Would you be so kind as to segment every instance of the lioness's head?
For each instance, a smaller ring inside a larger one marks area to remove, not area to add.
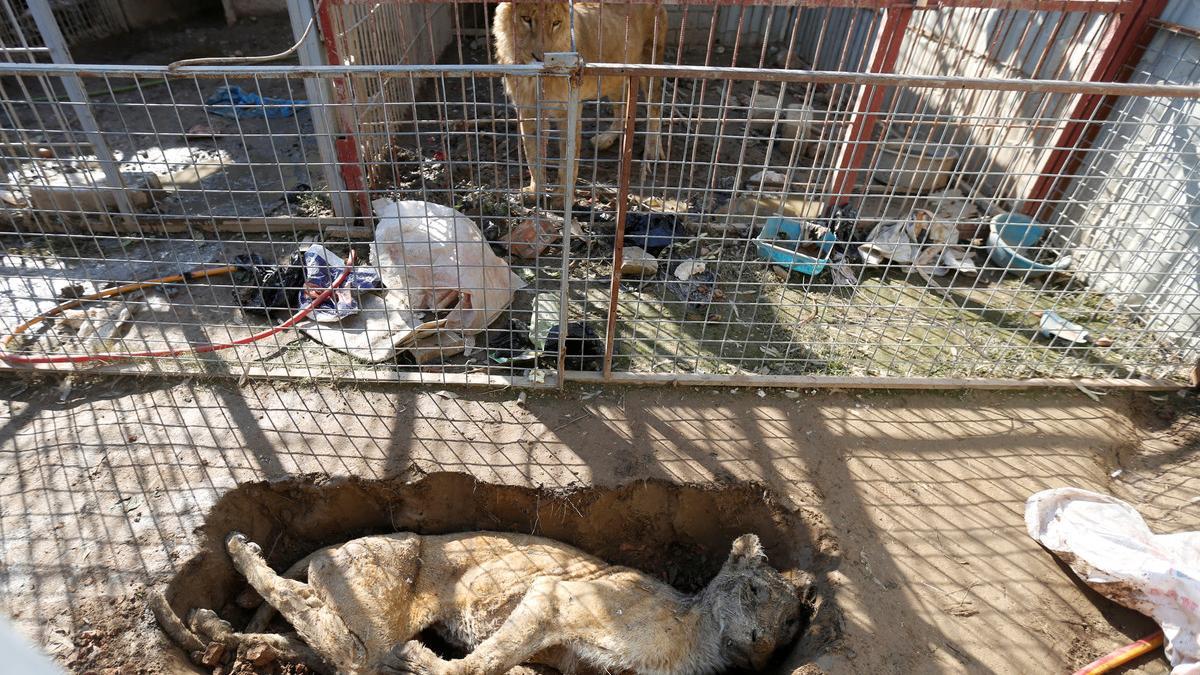
[[[568,8],[564,2],[518,2],[514,3],[502,3],[497,7],[494,26],[497,40],[497,56],[501,63],[529,63],[543,60],[547,52],[570,52],[570,32]]]
[[[721,627],[722,653],[734,666],[759,670],[766,666],[776,648],[789,643],[795,638],[801,626],[803,610],[800,589],[768,564],[766,555],[756,534],[745,534],[734,541],[730,555],[706,591],[712,599],[715,617]]]

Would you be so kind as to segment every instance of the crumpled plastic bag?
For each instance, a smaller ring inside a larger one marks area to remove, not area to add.
[[[310,313],[311,318],[319,322],[335,322],[359,312],[357,291],[377,289],[380,284],[380,273],[372,267],[356,266],[340,287]],[[320,244],[312,244],[304,253],[305,282],[298,295],[297,307],[304,307],[314,298],[331,286],[345,268],[345,262],[338,256]]]
[[[916,209],[911,212],[907,218],[902,221],[878,223],[867,236],[867,242],[859,246],[859,252],[866,263],[877,265],[889,261],[901,265],[915,264],[925,246],[936,246],[940,248],[958,242],[958,232],[953,222],[935,220],[931,212],[921,209]]]
[[[263,118],[284,118],[292,116],[307,106],[308,101],[279,98],[264,97],[252,92],[247,92],[236,86],[221,86],[205,102],[208,112],[222,117],[248,119]]]
[[[408,304],[414,311],[452,309],[437,325],[442,330],[462,331],[464,337],[481,332],[510,305],[515,291],[526,285],[493,251],[474,222],[468,217],[449,207],[424,201],[399,201],[379,199],[372,203],[378,222],[372,249],[372,259],[379,268],[385,285],[390,289],[401,289],[407,296]]]
[[[1111,496],[1074,488],[1058,488],[1035,493],[1026,501],[1025,520],[1029,535],[1059,557],[1090,587],[1111,600],[1149,616],[1159,624],[1164,633],[1166,654],[1173,667],[1172,675],[1200,675],[1200,532],[1154,534],[1137,511],[1128,504]]]

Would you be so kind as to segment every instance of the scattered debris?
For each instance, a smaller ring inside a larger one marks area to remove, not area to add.
[[[853,288],[857,286],[858,282],[858,278],[851,269],[849,263],[844,255],[838,254],[833,259],[829,265],[830,272],[835,286]]]
[[[1024,276],[1064,271],[1071,265],[1072,259],[1069,255],[1057,257],[1050,262],[1041,262],[1038,255],[1047,252],[1039,244],[1048,231],[1046,227],[1033,221],[1030,217],[1021,214],[1004,213],[996,216],[990,221],[990,228],[987,240],[991,258],[1008,272],[1019,274]]]
[[[1111,338],[1103,337],[1095,339],[1094,343],[1097,347],[1106,348],[1113,346],[1114,342]]]
[[[244,119],[269,118],[284,118],[291,117],[308,105],[308,101],[278,98],[264,97],[254,93],[247,92],[236,86],[221,86],[205,102],[209,113],[224,117]]]
[[[324,302],[309,314],[317,322],[335,322],[359,312],[359,305],[356,291],[380,288],[380,273],[373,267],[357,266],[344,283]],[[321,244],[313,244],[306,249],[303,256],[305,275],[303,286],[299,292],[297,307],[303,307],[331,286],[345,268],[345,262]]]
[[[473,345],[473,336],[483,331],[510,305],[514,292],[525,284],[486,244],[477,226],[468,217],[448,207],[427,202],[380,199],[372,203],[379,221],[370,252],[383,280],[385,291],[360,297],[362,311],[335,324],[307,321],[298,326],[305,334],[327,346],[361,360],[378,362],[393,358],[398,350],[408,350],[419,363],[456,354]]]
[[[777,186],[786,186],[788,182],[786,174],[771,170],[764,170],[753,175],[747,180],[747,185],[752,188],[764,185]]]
[[[191,126],[184,134],[184,138],[191,140],[209,140],[215,137],[216,133],[212,127],[207,124],[201,123]]]
[[[237,269],[233,274],[234,294],[243,311],[249,314],[270,317],[274,314],[286,311],[290,313],[299,308],[292,305],[291,289],[301,288],[305,280],[304,250],[297,250],[291,254],[285,262],[278,265],[269,265],[257,254],[237,255],[233,261]]]
[[[808,142],[818,135],[818,122],[823,120],[823,116],[819,116],[816,110],[807,104],[791,104],[785,110],[777,132],[778,146],[783,153],[789,156],[804,153],[816,157],[820,156],[823,144]]]
[[[865,262],[872,265],[880,265],[889,262],[907,264],[915,261],[919,252],[917,225],[923,216],[915,211],[913,216],[903,221],[893,222],[880,222],[873,228],[867,238],[867,243],[860,245],[859,250]]]
[[[657,273],[658,265],[657,258],[638,246],[627,246],[623,248],[621,271],[622,275],[639,276],[652,276]]]
[[[780,114],[788,97],[784,91],[777,94],[758,93],[751,98],[745,99],[747,108],[747,117],[753,124],[772,123]]]
[[[707,268],[706,262],[695,260],[688,260],[680,263],[675,269],[673,273],[676,278],[680,280],[685,281],[696,275],[704,273]]]
[[[1072,345],[1087,343],[1089,339],[1089,332],[1081,325],[1067,320],[1056,312],[1048,310],[1041,313],[1039,320],[1039,334],[1054,341],[1062,341]]]
[[[533,317],[531,321],[530,339],[536,349],[548,358],[555,359],[559,352],[561,308],[559,294],[552,292],[547,292],[536,295],[533,302]],[[593,327],[585,321],[568,322],[564,347],[566,368],[573,370],[598,370],[602,367],[605,348]]]
[[[563,221],[561,217],[543,213],[537,213],[532,217],[521,221],[510,230],[503,243],[512,255],[525,259],[535,259],[551,245],[559,240],[561,236]]]
[[[680,263],[674,271],[675,280],[670,280],[667,284],[672,293],[685,303],[685,311],[698,313],[706,311],[707,307],[713,299],[716,285],[716,277],[714,273],[706,269],[705,263],[694,260],[688,260]]]
[[[626,227],[624,237],[624,246],[636,246],[657,257],[666,248],[672,245],[682,233],[681,224],[677,215],[669,213],[630,212],[626,216]]]
[[[776,217],[772,217],[766,221],[756,240],[759,253],[773,263],[807,275],[814,276],[820,274],[824,269],[837,238],[827,227],[811,221],[800,222]]]
[[[1025,522],[1029,535],[1066,563],[1078,577],[1094,590],[1117,603],[1150,616],[1161,627],[1167,643],[1166,654],[1176,672],[1194,672],[1200,665],[1200,614],[1195,610],[1200,604],[1200,532],[1179,532],[1163,535],[1153,533],[1139,513],[1127,503],[1110,496],[1074,488],[1058,488],[1035,493],[1026,501]]]

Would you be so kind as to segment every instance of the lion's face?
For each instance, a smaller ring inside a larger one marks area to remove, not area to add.
[[[757,670],[764,668],[777,648],[793,641],[801,628],[804,614],[799,588],[768,564],[764,551],[756,535],[743,535],[734,542],[731,553],[714,582],[720,592],[716,608],[723,625],[722,650],[735,666]]]
[[[496,22],[501,22],[510,37],[510,47],[518,61],[526,63],[543,61],[546,52],[561,52],[570,51],[570,32],[568,8],[566,4],[543,2],[532,3],[502,3],[497,10]]]

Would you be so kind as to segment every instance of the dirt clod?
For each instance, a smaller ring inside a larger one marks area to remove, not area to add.
[[[275,661],[278,655],[269,645],[261,644],[249,647],[244,658],[256,667],[263,667]]]
[[[207,667],[214,668],[220,665],[224,658],[226,648],[224,644],[217,642],[211,642],[204,651],[199,661]]]

